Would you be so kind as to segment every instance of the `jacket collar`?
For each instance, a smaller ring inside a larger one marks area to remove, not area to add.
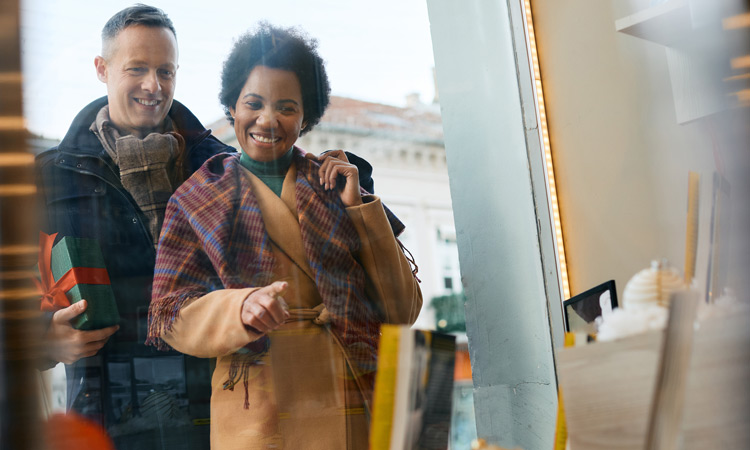
[[[100,109],[109,103],[106,95],[90,103],[80,111],[74,119],[68,131],[58,147],[59,151],[73,154],[97,156],[103,151],[102,146],[98,139],[89,129]],[[169,117],[173,120],[176,131],[182,135],[186,143],[186,148],[188,152],[211,134],[188,109],[178,101],[174,100],[169,112]]]

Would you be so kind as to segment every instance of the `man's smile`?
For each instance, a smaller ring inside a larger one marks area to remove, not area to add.
[[[135,101],[140,104],[146,106],[155,106],[161,103],[161,100],[149,100],[145,99],[135,98]]]

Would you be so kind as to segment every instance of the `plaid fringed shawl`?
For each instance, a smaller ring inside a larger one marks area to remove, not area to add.
[[[273,282],[274,257],[258,203],[237,155],[222,154],[209,160],[175,192],[168,204],[156,262],[152,301],[150,306],[148,344],[164,349],[170,348],[159,336],[171,327],[185,301],[215,290],[265,286]],[[315,276],[315,282],[324,304],[332,317],[331,330],[345,349],[355,375],[373,374],[375,368],[380,320],[380,314],[365,296],[365,272],[354,256],[360,246],[359,237],[336,190],[326,191],[319,185],[318,164],[305,158],[302,150],[295,147],[294,160],[297,169],[296,188],[296,202],[302,238],[307,259]],[[386,214],[396,237],[404,230],[403,224],[386,207]],[[260,341],[250,347],[265,348]]]

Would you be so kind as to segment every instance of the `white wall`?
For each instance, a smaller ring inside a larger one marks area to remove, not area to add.
[[[684,265],[688,170],[700,171],[702,178],[701,219],[697,271],[698,281],[705,284],[710,218],[711,171],[715,168],[707,122],[677,125],[664,47],[615,31],[615,20],[648,5],[648,1],[533,0],[532,5],[555,168],[572,294],[579,293],[609,279],[615,279],[620,293],[631,276],[649,265],[650,260],[665,257],[681,271]]]

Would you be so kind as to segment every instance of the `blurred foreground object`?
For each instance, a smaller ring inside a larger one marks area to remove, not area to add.
[[[112,442],[102,427],[94,422],[83,417],[73,412],[65,414],[55,414],[50,417],[45,426],[45,442],[47,450],[114,450],[115,448]]]
[[[26,132],[23,119],[19,27],[19,0],[0,1],[1,42],[3,50],[0,56],[0,448],[11,450],[27,450],[37,448],[38,432],[36,408],[38,392],[33,362],[38,349],[37,338],[42,334],[37,322],[39,297],[32,280],[34,275],[31,269],[34,265],[37,251],[32,208],[35,190],[33,179],[33,157],[26,149]]]
[[[504,448],[494,445],[489,444],[483,439],[477,439],[472,442],[471,447],[472,450],[508,450]]]
[[[557,360],[560,385],[565,393],[565,411],[571,448],[576,450],[597,449],[644,449],[650,424],[651,410],[657,390],[664,386],[664,380],[676,374],[684,380],[684,408],[680,407],[679,392],[673,392],[667,409],[681,410],[682,420],[676,431],[684,450],[716,448],[750,449],[750,429],[747,425],[747,413],[750,409],[750,400],[746,394],[746,385],[750,375],[750,314],[746,309],[722,316],[707,317],[697,327],[689,326],[684,329],[694,330],[692,347],[683,339],[671,340],[681,357],[675,365],[666,360],[675,354],[663,347],[665,337],[674,331],[654,331],[612,342],[599,342],[590,345],[560,350]],[[677,298],[672,303],[673,307],[683,299]],[[679,364],[688,362],[686,370]]]

